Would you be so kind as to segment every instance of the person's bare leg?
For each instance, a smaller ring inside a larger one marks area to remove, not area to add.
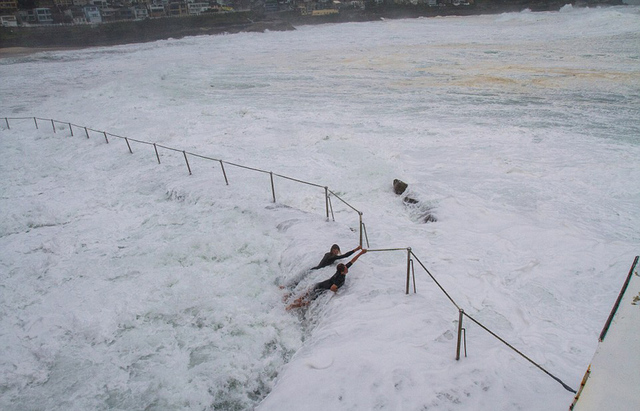
[[[286,307],[286,311],[296,308],[304,307],[309,305],[309,301],[306,300],[306,295],[296,299],[293,303]]]

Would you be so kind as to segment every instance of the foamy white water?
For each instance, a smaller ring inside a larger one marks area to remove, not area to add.
[[[198,37],[137,45],[48,53],[0,61],[0,116],[53,118],[263,169],[328,186],[363,213],[371,248],[410,247],[461,307],[573,388],[577,388],[596,347],[598,335],[640,245],[640,169],[640,8],[566,9],[558,13],[523,13],[457,18],[419,19],[302,27],[294,32]],[[28,118],[1,129],[0,262],[0,409],[120,409],[313,410],[318,409],[567,410],[573,394],[467,320],[468,357],[454,361],[458,312],[423,270],[416,269],[417,294],[405,295],[406,252],[368,253],[355,264],[338,294],[320,298],[305,315],[285,311],[279,282],[306,274],[335,241],[348,250],[359,242],[357,215],[334,199],[336,222],[325,222],[323,190],[276,179],[278,203],[272,204],[269,176],[235,168],[228,169],[228,187],[217,163],[191,158],[191,177],[180,154],[163,151],[160,166],[151,147],[133,144],[133,156],[121,140],[89,139],[60,125],[55,135],[44,121],[37,130]],[[394,177],[409,182],[412,196],[431,208],[439,221],[425,224],[390,191]],[[332,267],[308,274],[296,291],[332,275]]]

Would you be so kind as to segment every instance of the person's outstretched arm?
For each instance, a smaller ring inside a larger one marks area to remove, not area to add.
[[[355,253],[357,251],[362,249],[363,248],[359,245],[354,249],[341,255],[335,257],[334,261],[337,260],[349,257]]]
[[[361,249],[360,253],[357,254],[350,262],[350,264],[352,264],[356,262],[359,257],[367,252],[367,250],[365,249]]]

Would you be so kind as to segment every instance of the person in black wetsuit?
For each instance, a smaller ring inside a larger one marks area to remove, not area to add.
[[[340,248],[337,244],[333,244],[329,252],[324,254],[323,258],[317,266],[311,268],[310,270],[316,270],[330,265],[334,263],[335,261],[349,257],[357,251],[363,248],[359,246],[352,250],[344,254],[340,255]],[[284,289],[287,288],[292,290],[311,272],[307,270],[300,273],[296,276],[285,283],[279,285],[280,289]]]
[[[328,290],[335,292],[345,283],[347,273],[349,269],[356,260],[368,251],[359,247],[362,250],[346,264],[338,264],[336,272],[332,277],[324,281],[315,284],[313,288],[302,296],[298,298],[285,309],[289,310],[302,307],[309,305],[311,301],[318,297],[319,295]]]
[[[340,255],[340,248],[337,244],[333,244],[329,252],[324,255],[321,261],[317,266],[312,268],[312,270],[319,269],[327,266],[332,264],[337,260],[349,257],[350,256],[357,251],[363,248],[359,246],[352,250],[344,254]]]

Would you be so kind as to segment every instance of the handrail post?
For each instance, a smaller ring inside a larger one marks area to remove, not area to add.
[[[362,217],[363,213],[362,212],[358,212],[359,216],[359,234],[360,238],[359,240],[359,244],[362,248],[363,242],[363,226]]]
[[[52,129],[53,127],[53,132],[56,133],[56,129],[55,126],[54,121],[55,120],[51,119]]]
[[[34,121],[36,129],[39,129],[37,121],[37,118],[36,117],[32,118],[34,119]],[[7,124],[8,126],[8,123]]]
[[[371,247],[370,246],[368,238],[368,236],[365,223],[362,223],[363,230],[366,243],[367,244],[367,248]]]
[[[10,129],[10,127],[9,122],[7,117],[5,117],[5,121],[8,129]]]
[[[330,195],[329,194],[328,201],[329,199],[329,204],[331,212],[332,219],[335,223],[335,215],[333,209]]]
[[[185,160],[189,173],[189,175],[192,175],[192,173],[187,157],[186,151],[184,150],[183,149],[183,153]]]
[[[325,200],[326,216],[326,220],[329,221],[329,200],[328,187],[326,186],[324,187],[325,193]]]
[[[219,160],[223,174],[226,184],[226,185],[230,185],[229,184],[223,162],[222,160]]]
[[[129,150],[131,154],[133,154],[129,141],[127,137],[124,138]]]
[[[85,133],[88,140],[90,138],[89,135],[87,127],[84,127]]]
[[[462,333],[462,326],[464,311],[463,309],[459,309],[459,313],[458,332],[457,344],[456,353],[456,360],[459,360],[460,358],[461,339]]]
[[[407,296],[409,294],[410,280],[410,275],[411,255],[411,247],[407,248],[407,269],[406,288],[406,292]]]
[[[161,164],[159,155],[156,143],[153,143],[153,144],[155,151],[158,163],[159,164]]]
[[[68,123],[70,129],[70,133],[72,137],[74,136],[73,132],[72,125],[71,123]]]
[[[273,176],[273,172],[269,172],[270,176],[273,199],[273,202],[276,203],[276,198],[274,182]]]
[[[105,132],[103,132],[104,137],[107,144],[109,144],[109,139],[108,141],[107,133]]]
[[[413,281],[414,294],[417,293],[416,285],[415,274],[415,269],[413,260],[411,260],[412,279]]]

